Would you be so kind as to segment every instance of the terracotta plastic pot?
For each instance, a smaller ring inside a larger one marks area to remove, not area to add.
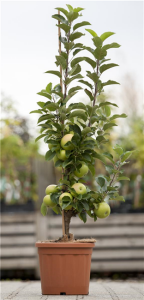
[[[92,250],[95,245],[94,243],[51,243],[37,242],[36,245],[38,248],[40,267],[40,271],[42,292],[43,295],[53,295],[51,294],[60,295],[87,295],[89,292],[90,268],[91,264],[91,258]]]

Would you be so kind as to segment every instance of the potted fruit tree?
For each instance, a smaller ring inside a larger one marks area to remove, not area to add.
[[[121,168],[132,152],[124,152],[121,146],[117,145],[113,148],[115,156],[108,152],[102,153],[101,144],[108,142],[109,130],[116,125],[115,120],[118,118],[126,118],[125,114],[117,115],[119,114],[111,115],[111,106],[117,107],[117,105],[107,101],[98,103],[97,97],[104,91],[105,86],[114,84],[118,84],[118,82],[111,80],[103,82],[101,76],[105,71],[113,67],[117,66],[117,64],[108,62],[107,53],[110,48],[118,48],[121,46],[116,43],[106,44],[105,40],[114,34],[113,32],[106,32],[98,36],[96,32],[90,29],[86,29],[92,36],[92,46],[88,47],[78,41],[84,34],[80,32],[80,28],[91,24],[85,21],[77,22],[83,8],[74,8],[70,5],[67,5],[67,9],[57,7],[59,13],[51,16],[58,21],[58,28],[63,30],[64,34],[59,36],[59,53],[56,57],[56,65],[58,69],[45,72],[51,75],[56,75],[61,82],[54,86],[49,82],[45,89],[38,93],[46,100],[38,103],[39,109],[32,112],[41,114],[38,120],[38,124],[41,128],[41,133],[36,140],[44,138],[44,142],[48,144],[48,150],[45,156],[47,161],[54,159],[55,167],[60,167],[62,171],[62,175],[58,185],[51,185],[46,188],[46,195],[41,206],[41,212],[45,217],[48,207],[52,208],[56,213],[62,215],[62,220],[63,236],[55,241],[44,241],[35,243],[39,252],[40,268],[42,287],[42,294],[88,294],[89,288],[90,269],[92,249],[96,243],[93,239],[78,241],[74,239],[73,235],[69,233],[69,226],[72,217],[77,215],[85,224],[87,217],[96,221],[100,218],[106,218],[110,213],[110,207],[107,200],[124,201],[123,197],[119,195],[117,181],[129,179],[123,176]],[[101,175],[95,178],[97,185],[96,190],[90,190],[85,184],[85,175],[90,171],[95,177],[95,160],[98,159],[103,162],[107,172],[107,176]],[[89,96],[89,105],[82,102],[77,103],[69,101],[78,91],[83,89],[85,85],[84,92]],[[86,61],[89,69],[86,73],[87,80],[82,76],[80,63]],[[88,54],[82,56],[78,56],[81,51]]]

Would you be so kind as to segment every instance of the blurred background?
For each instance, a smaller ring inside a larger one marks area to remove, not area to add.
[[[42,217],[39,210],[45,193],[46,185],[57,183],[61,175],[59,170],[54,168],[53,162],[45,162],[44,155],[48,147],[43,141],[35,143],[35,139],[38,135],[37,115],[29,115],[30,111],[37,108],[36,102],[40,100],[40,96],[36,94],[50,82],[58,83],[53,75],[42,74],[47,70],[56,68],[54,63],[58,50],[58,34],[55,22],[50,16],[56,12],[54,8],[60,6],[64,8],[67,2],[47,1],[16,1],[6,2],[2,1],[2,48],[1,115],[1,177],[0,181],[1,219],[2,234],[1,239],[1,273],[2,279],[39,279],[39,273],[37,252],[34,245],[38,239],[58,238],[61,234],[61,216],[57,216],[50,209],[47,217]],[[110,203],[112,212],[108,219],[93,223],[90,219],[86,225],[79,220],[72,220],[71,231],[79,238],[91,236],[98,239],[93,255],[92,262],[91,277],[97,278],[102,277],[110,277],[114,279],[125,279],[132,277],[142,278],[144,269],[144,244],[143,233],[144,213],[144,119],[143,86],[143,2],[137,1],[68,1],[71,5],[85,8],[82,19],[91,22],[92,28],[99,35],[106,31],[113,31],[117,34],[109,38],[109,43],[114,41],[122,45],[121,48],[108,50],[112,63],[118,63],[120,67],[110,70],[103,75],[103,80],[111,79],[120,82],[120,86],[105,87],[105,92],[98,101],[113,101],[118,104],[119,109],[114,109],[111,113],[126,113],[128,118],[117,121],[118,127],[111,132],[109,144],[105,146],[105,150],[112,151],[112,147],[118,142],[126,150],[136,150],[125,167],[125,175],[130,177],[130,181],[121,181],[119,193],[125,197],[125,203]],[[78,96],[73,97],[73,101],[89,102],[84,92],[79,92]],[[104,174],[105,171],[102,164],[97,159],[95,167],[96,174]],[[86,178],[88,187],[93,188],[95,184],[89,173]],[[87,34],[82,39],[83,43],[91,45],[91,37]],[[84,73],[88,66],[83,63]]]

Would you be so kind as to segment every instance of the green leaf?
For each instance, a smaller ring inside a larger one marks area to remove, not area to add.
[[[47,213],[47,207],[43,202],[41,205],[41,213],[44,217]]]
[[[100,143],[106,141],[106,140],[103,135],[98,135],[100,136],[97,136],[96,140]]]
[[[95,152],[95,153],[94,157],[100,160],[104,163],[106,162],[104,157],[102,157],[104,156],[100,154]]]
[[[118,126],[114,123],[108,123],[104,125],[103,128],[104,131],[114,126]]]
[[[125,200],[123,196],[116,196],[118,197],[110,198],[110,200],[121,201],[125,202]]]
[[[123,114],[120,115],[116,114],[111,117],[110,120],[113,120],[117,118],[126,118],[127,116],[127,115],[123,113]]]
[[[100,73],[102,73],[107,70],[113,67],[120,66],[117,64],[112,63],[110,64],[103,64],[100,68]]]
[[[74,58],[71,62],[71,67],[73,68],[75,65],[84,60],[84,58],[82,57],[76,57],[78,58]]]
[[[60,167],[58,166],[62,167],[63,161],[61,160],[57,160],[55,163],[55,167]]]
[[[76,87],[71,88],[68,93],[68,94],[72,94],[71,93],[76,91],[82,89],[80,86],[76,86]]]
[[[64,14],[65,14],[66,18],[68,14],[68,11],[66,9],[59,7],[58,7],[54,9],[58,10]]]
[[[35,140],[35,142],[36,142],[43,137],[47,135],[48,134],[42,134],[38,136]]]
[[[73,45],[73,49],[77,48],[81,48],[84,49],[84,47],[82,43],[76,43]]]
[[[123,162],[127,160],[131,155],[133,151],[128,151],[124,153],[121,160]]]
[[[60,21],[60,22],[65,24],[68,25],[68,22],[62,15],[58,14],[54,14],[56,15],[52,15],[52,19],[53,18],[59,21]]]
[[[78,7],[76,8],[74,8],[75,13],[76,12],[79,12],[83,10],[84,10],[84,8]]]
[[[73,164],[73,161],[70,159],[68,159],[64,161],[62,165],[64,169],[67,165]]]
[[[56,154],[56,152],[53,152],[50,150],[46,152],[45,159],[48,161],[53,159],[53,158]]]
[[[67,103],[71,97],[72,98],[76,93],[77,95],[77,92],[74,92],[70,94],[66,96],[67,97],[63,100],[63,104]]]
[[[91,128],[89,127],[85,127],[82,131],[82,135],[86,135],[86,134],[91,132]]]
[[[109,153],[105,152],[107,153],[103,153],[103,157],[104,156],[108,159],[114,164],[113,156]]]
[[[88,77],[92,80],[93,80],[94,83],[97,83],[99,78],[97,74],[95,73],[96,72],[92,73],[88,71],[87,72],[87,77]]]
[[[70,26],[65,24],[59,24],[57,25],[56,23],[56,26],[62,29],[67,33],[70,31]]]
[[[45,103],[46,102],[42,102],[40,101],[36,103],[41,107],[42,109],[43,107]]]
[[[107,55],[107,53],[105,49],[101,48],[97,48],[93,51],[95,52],[93,53],[96,59],[101,60]]]
[[[46,87],[46,89],[47,93],[51,94],[52,87],[52,83],[50,82]]]
[[[49,103],[43,108],[46,108],[50,110],[50,111],[54,111],[59,107],[58,103]]]
[[[66,59],[62,56],[56,56],[57,61],[59,64],[60,66],[61,64],[62,69],[66,69],[67,68],[67,64]]]
[[[117,179],[118,181],[123,180],[129,180],[129,181],[131,180],[127,177],[123,176],[122,177],[118,177]]]
[[[102,83],[102,86],[110,85],[115,84],[121,84],[115,81],[109,80],[106,82]]]
[[[112,44],[108,44],[102,47],[104,48],[101,49],[107,50],[111,48],[119,48],[121,46],[119,44],[115,43],[110,43]]]
[[[117,107],[119,106],[117,104],[106,101],[107,102],[102,102],[99,104],[99,108],[100,107],[107,105],[111,105]]]
[[[72,33],[69,38],[71,40],[69,41],[74,41],[74,40],[79,38],[84,35],[83,33],[79,32],[74,32],[76,33]]]
[[[81,201],[81,203],[82,203],[85,210],[89,210],[89,206],[87,202],[88,201]]]
[[[69,108],[74,109],[82,109],[86,110],[86,108],[85,104],[84,104],[80,102],[78,103],[71,103],[69,106]]]
[[[93,101],[94,98],[91,92],[87,89],[84,90],[86,94],[87,94],[91,101]]]
[[[69,11],[73,11],[73,7],[71,5],[67,4],[65,5],[68,7]]]
[[[76,65],[70,70],[69,75],[69,76],[78,75],[76,74],[80,73],[81,69],[81,66],[78,64]]]
[[[71,83],[72,81],[76,79],[82,78],[84,77],[80,74],[78,74],[70,78],[67,78],[65,81],[65,82],[67,85]]]
[[[57,90],[52,90],[52,93],[57,95],[61,98],[63,98],[63,93],[59,92],[55,91]]]
[[[92,175],[95,176],[95,167],[93,165],[89,164],[88,165],[89,169]]]
[[[74,42],[65,42],[64,44],[64,48],[67,50],[69,50],[73,48],[74,44]]]
[[[74,56],[81,51],[85,49],[77,49],[73,52],[73,56]]]
[[[92,89],[92,85],[88,82],[84,80],[78,80],[78,82],[80,82],[86,85]]]
[[[59,71],[49,70],[50,71],[46,71],[45,73],[49,73],[57,76],[61,78],[62,77],[60,72]]]
[[[110,32],[106,32],[104,33],[100,36],[100,37],[102,41],[103,41],[112,35],[116,33]]]
[[[81,131],[80,127],[76,124],[72,125],[69,125],[70,130],[71,130],[80,135],[81,137]]]
[[[70,70],[69,75],[70,76],[76,75],[76,74],[80,73],[81,69],[81,66],[78,64],[76,65]]]
[[[86,31],[90,33],[93,37],[97,36],[97,33],[94,31],[90,29],[85,29]]]
[[[42,90],[41,92],[37,93],[37,94],[45,97],[49,99],[51,99],[51,96],[45,91],[47,90]]]
[[[67,17],[69,22],[71,22],[78,18],[79,15],[78,12],[75,11],[71,12],[73,11],[69,12],[68,16]]]
[[[50,114],[45,114],[47,115],[43,115],[38,119],[38,123],[40,123],[42,121],[54,118],[54,115]]]
[[[63,210],[71,204],[70,200],[69,202],[65,203],[62,203],[62,210]],[[67,198],[69,198],[68,196]],[[64,196],[64,198],[65,198],[65,197]]]
[[[66,42],[67,44],[67,38],[66,37],[62,37],[60,34],[59,39],[59,41],[65,45]],[[67,52],[65,56],[63,51],[62,57],[63,55],[63,57],[67,56]],[[57,26],[59,27],[58,24]],[[56,64],[58,65],[57,62]],[[65,25],[64,23],[63,25]]]
[[[88,63],[94,68],[96,67],[96,62],[90,58],[88,57],[83,57],[84,60]]]
[[[92,25],[89,23],[90,22],[84,21],[83,22],[75,24],[73,27],[73,30],[75,30],[80,27],[87,25]]]
[[[96,59],[100,60],[104,58],[107,54],[106,50],[105,50],[102,48],[97,48],[93,51],[95,52],[93,53]]]
[[[61,210],[60,207],[56,206],[55,207],[51,207],[52,210],[57,214],[61,214]]]
[[[118,155],[122,155],[123,153],[123,151],[122,147],[121,147],[118,145],[116,145],[113,149]]]
[[[79,215],[79,217],[85,224],[87,220],[87,217],[86,212],[83,212],[83,210]]]
[[[94,44],[96,47],[101,47],[102,45],[102,41],[100,37],[96,36],[92,39]]]
[[[84,49],[88,51],[93,55],[94,55],[93,52],[94,54],[94,49],[90,47],[83,46],[83,50]]]
[[[102,188],[105,184],[105,180],[102,176],[98,176],[96,179],[97,182]]]
[[[77,117],[82,119],[86,122],[87,121],[87,117],[84,111],[83,113],[81,110],[76,110],[72,112],[69,116],[69,118]]]
[[[111,115],[111,108],[108,106],[104,106],[103,110],[104,108],[104,112],[107,118],[108,117]],[[110,119],[111,121],[111,118]]]
[[[38,110],[31,111],[30,114],[33,113],[37,113],[42,114],[42,112],[39,108]]]

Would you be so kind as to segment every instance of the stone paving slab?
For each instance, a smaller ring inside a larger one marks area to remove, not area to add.
[[[61,295],[56,296],[54,295],[41,295],[41,288],[40,281],[1,281],[1,300],[9,300],[7,299],[16,300],[144,300],[144,282],[128,281],[121,281],[99,280],[94,280],[90,282],[89,295],[79,295],[75,296]]]

